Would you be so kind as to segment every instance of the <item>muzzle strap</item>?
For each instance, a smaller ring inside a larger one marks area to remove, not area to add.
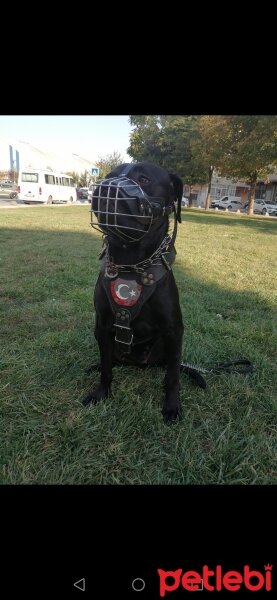
[[[132,163],[128,163],[127,165],[126,163],[119,175],[121,177],[125,177],[123,176],[127,177],[128,175],[128,174],[133,167],[135,165]]]

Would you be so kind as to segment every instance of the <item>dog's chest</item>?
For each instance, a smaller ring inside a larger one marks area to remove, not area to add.
[[[117,317],[122,313],[122,321],[124,321],[124,314],[128,312],[132,321],[140,314],[142,308],[155,291],[156,287],[156,283],[153,274],[151,273],[142,277],[140,273],[132,272],[125,272],[112,279],[106,276],[103,277],[102,282],[112,310]]]
[[[131,355],[135,347],[145,345],[145,351],[148,355],[150,347],[160,335],[160,331],[156,316],[156,312],[153,308],[155,297],[162,282],[168,275],[175,257],[175,248],[164,252],[153,260],[148,259],[142,263],[135,265],[118,265],[111,261],[107,252],[102,258],[99,282],[110,306],[113,317],[113,323],[112,327],[115,335],[116,349],[119,353]],[[98,312],[101,312],[101,302],[96,302]]]

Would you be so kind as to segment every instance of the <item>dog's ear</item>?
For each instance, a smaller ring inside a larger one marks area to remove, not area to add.
[[[182,220],[181,217],[181,202],[183,194],[183,183],[180,177],[177,175],[173,173],[169,173],[174,192],[174,198],[176,202],[177,200],[177,219],[180,224]]]

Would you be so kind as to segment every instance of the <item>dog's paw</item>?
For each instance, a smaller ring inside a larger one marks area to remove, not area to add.
[[[172,424],[177,421],[177,420],[181,415],[180,406],[175,406],[177,407],[170,407],[172,408],[164,407],[162,411],[163,417],[164,422],[169,425]]]
[[[108,389],[100,384],[98,386],[91,391],[87,395],[82,402],[83,405],[86,406],[91,403],[92,404],[94,404],[101,400],[103,400],[108,397],[109,393],[109,389]]]

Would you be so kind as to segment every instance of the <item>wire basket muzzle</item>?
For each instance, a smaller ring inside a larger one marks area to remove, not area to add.
[[[153,212],[150,201],[139,185],[135,182],[125,177],[106,179],[95,183],[91,204],[91,225],[95,228],[107,234],[109,233],[127,241],[138,241],[148,233],[153,221]]]

